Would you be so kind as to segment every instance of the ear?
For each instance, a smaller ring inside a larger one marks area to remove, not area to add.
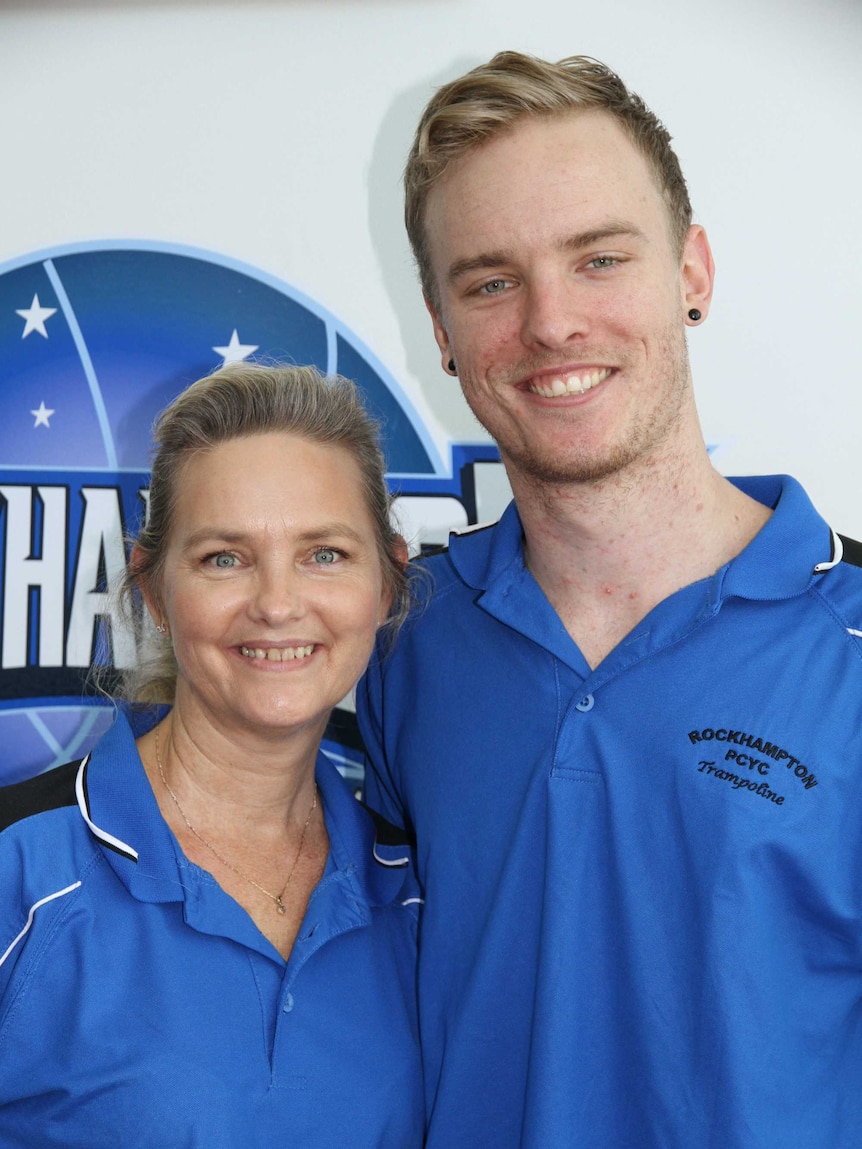
[[[692,225],[689,229],[684,248],[681,269],[682,302],[687,325],[693,322],[702,322],[707,316],[713,292],[715,268],[711,250],[705,230],[699,225]],[[693,321],[688,319],[688,314],[691,309],[697,309],[701,314],[701,319]]]
[[[393,549],[397,560],[404,569],[409,561],[409,553],[408,546],[404,537],[399,534],[395,537]]]
[[[432,321],[434,336],[441,354],[441,364],[445,373],[452,375],[449,365],[453,358],[453,353],[449,337],[443,322],[435,306],[427,294],[423,293],[424,302]]]
[[[405,539],[399,534],[393,539],[393,556],[402,568],[406,568],[409,561],[409,550]],[[393,601],[393,595],[384,587],[381,597],[380,609],[378,616],[378,626],[382,626],[389,616]]]
[[[141,570],[143,559],[143,553],[140,547],[136,543],[132,549],[130,559],[130,569],[143,599],[146,609],[155,627],[159,626],[163,619],[163,611],[158,596],[154,594],[153,589],[148,580],[137,573]]]

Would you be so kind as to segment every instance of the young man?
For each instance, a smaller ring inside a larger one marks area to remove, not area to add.
[[[431,1149],[857,1149],[862,1143],[862,574],[858,548],[831,532],[792,478],[727,480],[711,468],[695,410],[684,331],[708,316],[714,267],[704,230],[692,224],[687,191],[667,133],[645,105],[600,63],[578,57],[551,64],[508,51],[439,91],[422,117],[407,168],[407,222],[445,371],[458,376],[470,407],[498,443],[516,497],[498,525],[452,538],[448,552],[428,561],[432,594],[360,691],[360,720],[370,756],[370,802],[414,829],[426,892],[420,984]]]

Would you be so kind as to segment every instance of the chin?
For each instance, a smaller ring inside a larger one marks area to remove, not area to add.
[[[558,456],[534,455],[513,459],[516,469],[522,474],[535,482],[545,485],[583,484],[600,482],[623,472],[637,459],[637,454],[619,451],[609,455],[589,457],[566,458]]]

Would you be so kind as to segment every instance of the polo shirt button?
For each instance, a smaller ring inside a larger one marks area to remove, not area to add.
[[[589,712],[594,707],[594,698],[592,694],[589,694],[575,704],[575,708],[579,711],[583,713]]]
[[[283,1006],[283,1012],[288,1013],[292,1011],[294,1007],[294,1001],[292,993],[288,993],[285,999]]]

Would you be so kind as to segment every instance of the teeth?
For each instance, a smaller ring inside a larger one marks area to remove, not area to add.
[[[533,393],[547,398],[551,398],[574,394],[583,394],[608,378],[611,373],[611,369],[607,368],[590,373],[586,373],[580,376],[576,375],[560,376],[544,380],[543,382],[530,384],[528,389]]]
[[[273,648],[250,648],[246,646],[240,646],[242,656],[252,659],[258,659],[279,662],[297,660],[307,657],[313,653],[314,643],[297,647]]]

